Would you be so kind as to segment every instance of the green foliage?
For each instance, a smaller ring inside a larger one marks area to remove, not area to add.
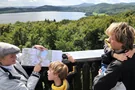
[[[31,47],[36,44],[39,44],[45,46],[46,48],[55,50],[55,49],[59,50],[68,51],[76,51],[94,49],[103,49],[104,39],[108,37],[104,34],[104,32],[109,25],[113,22],[128,22],[131,26],[135,27],[135,12],[133,11],[125,11],[127,12],[120,13],[116,15],[100,15],[84,17],[80,19],[75,21],[67,20],[63,20],[59,22],[52,21],[46,20],[45,21],[29,22],[24,23],[22,22],[17,22],[14,24],[0,24],[0,41],[5,42],[11,43],[16,45],[20,47],[21,48],[27,47]]]

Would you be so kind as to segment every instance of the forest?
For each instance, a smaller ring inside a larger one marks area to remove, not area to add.
[[[13,24],[0,24],[0,41],[2,42],[6,42],[14,44],[20,47],[21,48],[27,47],[31,47],[36,44],[39,44],[44,46],[49,49],[55,50],[70,51],[90,50],[97,49],[102,49],[104,44],[104,39],[107,38],[107,37],[104,32],[107,28],[112,22],[126,22],[128,23],[135,28],[135,11],[127,11],[125,12],[113,15],[100,15],[90,16],[84,17],[78,20],[66,20],[66,19],[59,22],[54,21],[56,20],[51,21],[49,20],[30,22],[19,22],[19,21]]]

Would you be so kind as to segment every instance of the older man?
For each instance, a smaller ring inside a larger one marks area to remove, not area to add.
[[[16,53],[17,55],[20,51],[20,49],[16,46],[8,43],[2,42],[0,42],[0,90],[35,90],[35,88],[39,80],[40,76],[39,71],[40,73],[41,67],[41,65],[39,64],[35,65],[35,66],[30,76],[28,76],[28,74],[26,72],[17,60]],[[40,50],[45,49],[41,46],[33,46]]]

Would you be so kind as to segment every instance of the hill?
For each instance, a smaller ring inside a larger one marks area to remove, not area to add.
[[[92,15],[93,15],[93,13],[103,14],[107,14],[110,15],[119,13],[127,11],[135,10],[135,3],[122,3],[114,4],[102,3],[98,4],[86,3],[81,3],[83,4],[68,6],[56,6],[46,5],[38,7],[12,7],[4,8],[0,8],[0,13],[10,13],[25,12],[32,12],[47,11],[64,11],[79,12],[85,12],[87,16]]]

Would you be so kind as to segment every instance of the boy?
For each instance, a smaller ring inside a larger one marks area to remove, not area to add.
[[[51,62],[49,65],[49,70],[47,71],[48,75],[48,80],[53,81],[55,82],[51,85],[51,90],[69,90],[69,85],[66,79],[66,78],[68,74],[68,68],[64,63],[57,61],[53,61],[55,62]]]

